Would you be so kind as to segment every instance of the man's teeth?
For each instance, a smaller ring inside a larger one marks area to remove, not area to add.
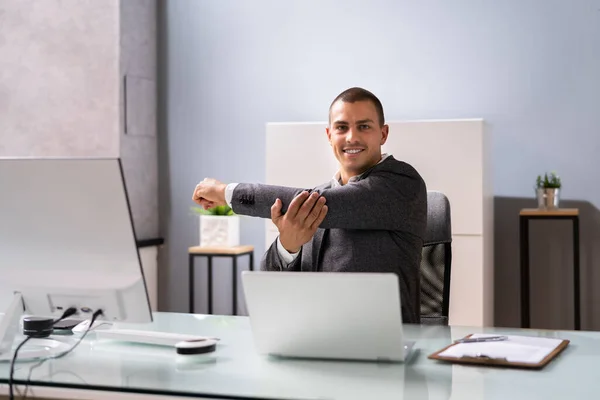
[[[362,149],[349,149],[344,151],[347,153],[354,154],[358,153],[362,151]]]

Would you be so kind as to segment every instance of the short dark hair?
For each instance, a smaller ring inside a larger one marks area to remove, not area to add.
[[[365,89],[358,87],[354,87],[347,89],[341,93],[334,99],[329,108],[329,114],[333,106],[336,102],[340,100],[344,102],[353,103],[359,101],[370,101],[374,106],[376,110],[378,117],[380,126],[384,126],[385,122],[383,107],[379,99],[371,92]]]

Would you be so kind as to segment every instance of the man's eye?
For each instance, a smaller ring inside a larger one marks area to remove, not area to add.
[[[363,124],[358,127],[362,130],[366,130],[370,128],[370,126],[366,124]]]
[[[348,128],[345,126],[337,126],[337,130],[340,131],[344,131]]]

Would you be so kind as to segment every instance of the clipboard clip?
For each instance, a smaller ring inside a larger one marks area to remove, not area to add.
[[[508,336],[489,336],[485,337],[478,337],[474,338],[472,337],[468,337],[461,339],[456,340],[455,343],[470,343],[489,342],[493,342],[504,341],[508,340]]]
[[[508,362],[507,358],[494,358],[484,354],[480,353],[476,353],[476,355],[474,356],[468,355],[464,355],[459,359],[466,360],[474,360],[472,359],[480,360],[497,361],[504,362]]]

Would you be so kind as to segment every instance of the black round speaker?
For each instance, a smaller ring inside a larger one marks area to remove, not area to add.
[[[40,317],[28,316],[23,318],[23,334],[30,337],[35,338],[43,338],[48,336],[53,333],[53,329],[54,321],[52,318]]]

